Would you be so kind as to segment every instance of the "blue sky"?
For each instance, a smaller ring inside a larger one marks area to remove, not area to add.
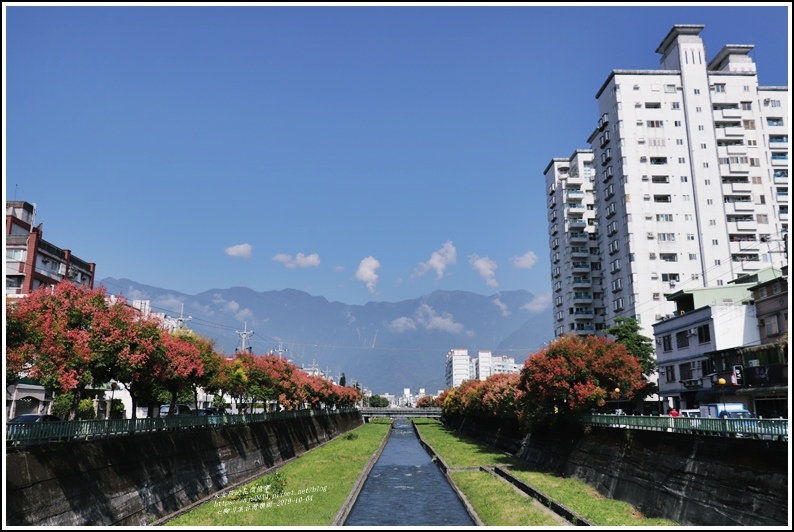
[[[260,292],[293,288],[348,304],[412,299],[436,290],[465,290],[487,295],[522,288],[536,295],[535,311],[548,311],[551,289],[543,170],[553,157],[566,157],[585,144],[598,119],[595,94],[613,69],[656,69],[660,61],[655,49],[674,24],[701,24],[709,59],[725,44],[751,44],[762,85],[789,85],[790,11],[786,4],[687,7],[529,6],[261,6],[33,7],[6,2],[4,8],[4,177],[6,198],[35,202],[46,240],[96,265],[97,279],[116,277],[190,294],[242,285]]]

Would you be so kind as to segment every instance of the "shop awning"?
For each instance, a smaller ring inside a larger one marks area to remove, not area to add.
[[[755,387],[747,388],[743,388],[735,391],[736,395],[751,395],[768,394],[773,395],[788,394],[788,385],[776,385],[778,386]]]

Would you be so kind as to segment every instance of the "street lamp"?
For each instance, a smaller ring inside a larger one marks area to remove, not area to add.
[[[620,389],[621,388],[617,387],[614,389],[614,393],[617,398],[618,402],[618,407],[620,407]],[[622,409],[621,408],[617,408],[619,409],[616,409],[616,414],[618,410],[619,411],[622,413]]]
[[[723,378],[719,378],[718,381],[717,381],[721,388],[721,395],[723,407],[723,415],[725,415],[725,407],[726,409],[725,400],[725,390],[726,380]]]

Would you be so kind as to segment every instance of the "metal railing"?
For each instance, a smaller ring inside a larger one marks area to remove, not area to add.
[[[381,407],[364,407],[360,409],[362,416],[373,417],[423,417],[441,417],[443,409],[439,407],[415,408],[403,408]]]
[[[630,415],[600,414],[585,415],[584,423],[593,426],[674,432],[729,437],[746,437],[760,439],[788,441],[788,419],[742,418],[712,418]]]
[[[252,423],[355,412],[356,408],[344,408],[340,409],[308,409],[254,414],[191,416],[172,416],[149,418],[98,420],[82,420],[26,423],[6,423],[6,442],[15,445],[19,445],[103,438],[155,431],[242,425]]]

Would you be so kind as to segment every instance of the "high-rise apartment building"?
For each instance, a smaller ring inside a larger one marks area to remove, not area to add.
[[[470,361],[467,349],[451,349],[446,356],[445,377],[446,388],[454,388],[458,386],[463,382],[471,378]]]
[[[662,56],[659,70],[613,70],[596,94],[599,120],[588,139],[591,150],[578,150],[568,159],[553,159],[544,172],[549,203],[549,233],[556,333],[592,334],[613,323],[616,317],[636,317],[648,337],[653,335],[651,324],[673,314],[676,305],[663,294],[699,287],[722,286],[736,278],[770,266],[781,267],[785,264],[784,243],[788,232],[789,100],[787,87],[759,86],[755,64],[750,56],[753,45],[726,45],[709,62],[700,36],[702,25],[675,25],[655,50]]]

